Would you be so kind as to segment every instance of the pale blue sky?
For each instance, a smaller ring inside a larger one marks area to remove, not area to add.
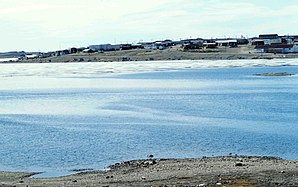
[[[22,50],[29,51],[45,51],[68,48],[74,46],[87,46],[92,44],[109,43],[120,43],[145,41],[165,39],[173,39],[203,37],[203,38],[251,36],[256,36],[261,33],[298,34],[298,0],[288,0],[284,1],[278,0],[83,0],[0,0],[0,51]]]

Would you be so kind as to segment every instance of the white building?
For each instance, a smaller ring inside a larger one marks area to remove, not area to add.
[[[158,50],[156,49],[162,50],[166,48],[160,43],[162,42],[157,42],[155,43],[142,43],[143,48],[149,50]]]
[[[286,51],[286,52],[291,53],[298,53],[298,41],[294,41],[293,45],[291,46],[293,47],[287,50]]]
[[[280,44],[282,43],[282,41],[281,37],[278,36],[278,34],[262,34],[264,35],[259,35],[259,39],[264,41],[264,45]]]
[[[34,54],[27,54],[26,57],[28,59],[34,59],[38,57],[38,55]]]
[[[231,47],[237,47],[237,40],[216,40],[218,41],[214,41],[216,42],[218,46]]]
[[[93,51],[108,51],[119,50],[121,49],[121,45],[116,45],[106,44],[102,44],[100,45],[89,45],[91,46],[87,47]]]

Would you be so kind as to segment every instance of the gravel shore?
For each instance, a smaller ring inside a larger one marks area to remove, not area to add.
[[[225,186],[229,187],[244,186],[298,186],[298,160],[283,160],[279,158],[271,157],[241,156],[225,156],[221,157],[202,158],[192,159],[154,159],[129,161],[115,164],[109,167],[110,169],[106,171],[85,172],[69,176],[56,178],[40,179],[28,178],[35,173],[10,173],[4,172],[0,173],[0,185],[5,186],[35,186],[33,187],[42,186],[107,186],[111,187],[118,186],[208,186]]]

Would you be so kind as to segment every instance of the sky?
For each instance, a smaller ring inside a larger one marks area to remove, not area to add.
[[[64,0],[0,0],[0,52],[13,51],[38,51],[42,52],[68,48],[73,47],[86,47],[90,45],[109,43],[136,43],[142,41],[150,41],[168,39],[176,40],[190,38],[209,38],[232,37],[251,37],[269,33],[277,33],[281,35],[298,34],[298,0],[292,0],[181,0]]]

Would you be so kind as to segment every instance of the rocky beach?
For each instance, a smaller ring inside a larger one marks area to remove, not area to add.
[[[220,186],[233,187],[284,186],[298,186],[298,160],[285,160],[273,157],[241,156],[206,157],[194,159],[154,159],[126,161],[109,166],[107,170],[103,171],[98,171],[84,172],[73,175],[55,178],[47,178],[41,179],[29,178],[35,173],[12,173],[4,172],[0,173],[0,185],[7,187],[15,186],[19,187],[56,186],[99,186],[103,187],[126,186],[173,186],[185,186],[192,186],[207,187]]]

